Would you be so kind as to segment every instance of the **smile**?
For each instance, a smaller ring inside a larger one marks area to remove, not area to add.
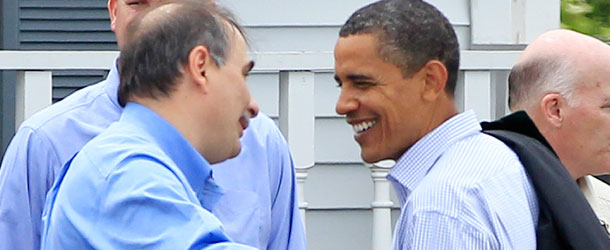
[[[239,122],[242,128],[242,130],[244,130],[248,127],[249,123],[250,118],[251,120],[251,116],[250,112],[246,111],[245,111],[239,119]]]
[[[362,122],[357,124],[353,124],[352,127],[355,133],[361,133],[373,127],[376,123],[376,121],[369,121],[365,122]]]

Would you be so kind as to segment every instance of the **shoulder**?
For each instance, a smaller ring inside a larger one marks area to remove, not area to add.
[[[260,112],[255,118],[251,119],[248,127],[242,139],[244,146],[249,147],[253,146],[258,145],[265,148],[271,147],[272,148],[277,148],[279,143],[280,147],[287,144],[282,134],[274,120],[265,114]]]
[[[83,120],[89,117],[96,117],[91,113],[96,113],[109,112],[104,109],[116,110],[120,110],[119,107],[115,107],[111,98],[107,95],[104,86],[111,83],[104,80],[75,92],[61,101],[54,104],[38,112],[22,123],[21,128],[29,128],[35,131],[50,129],[62,129],[55,126],[64,124],[68,120]]]
[[[164,165],[170,165],[172,162],[165,152],[159,148],[154,140],[137,129],[125,124],[119,122],[113,124],[106,130],[90,141],[82,148],[79,154],[87,155],[88,160],[104,175],[108,175],[134,160],[142,160],[150,162],[151,164]],[[77,155],[76,161],[79,156]]]
[[[80,90],[69,96],[63,100],[48,107],[37,113],[22,123],[17,132],[17,134],[30,131],[35,134],[38,139],[47,141],[49,149],[56,153],[62,164],[83,146],[87,142],[100,133],[120,117],[121,109],[106,92],[104,86],[109,83],[103,81]],[[10,142],[12,143],[30,144],[35,142],[24,141],[20,142]],[[38,147],[44,147],[39,145],[32,145]]]
[[[274,120],[273,120],[267,115],[259,111],[258,115],[250,120],[248,128],[245,131],[251,133],[263,138],[267,136],[273,135],[277,132],[279,132],[279,129],[276,124]]]
[[[421,182],[414,193],[415,197],[421,197],[419,202],[426,204],[434,203],[439,206],[454,209],[464,206],[466,202],[484,198],[490,190],[495,190],[500,187],[508,188],[516,186],[521,187],[529,185],[527,177],[517,155],[508,147],[493,137],[483,134],[477,134],[458,142],[447,150],[437,161],[426,177]],[[432,199],[427,197],[444,197],[444,199]]]

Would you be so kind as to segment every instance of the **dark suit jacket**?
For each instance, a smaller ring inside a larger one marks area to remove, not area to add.
[[[590,250],[599,249],[610,249],[610,239],[576,183],[562,164],[548,143],[540,133],[525,112],[521,111],[490,123],[485,122],[481,124],[485,133],[492,135],[505,143],[517,154],[531,179],[537,195],[540,212],[536,231],[537,235],[537,248],[553,250],[566,249]]]

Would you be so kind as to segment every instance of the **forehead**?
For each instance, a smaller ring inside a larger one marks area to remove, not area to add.
[[[340,78],[347,77],[352,74],[365,75],[375,78],[386,78],[390,75],[401,75],[401,70],[399,66],[391,62],[384,60],[379,54],[379,43],[377,37],[371,34],[360,34],[358,35],[351,35],[339,38],[336,44],[334,53],[335,59],[335,73]]]
[[[335,48],[335,59],[346,59],[367,58],[371,58],[379,57],[377,51],[378,45],[378,41],[376,37],[370,34],[360,34],[356,35],[351,35],[344,37],[340,37],[337,42]]]
[[[374,35],[368,34],[360,34],[358,35],[350,35],[346,37],[340,37],[337,42],[334,50],[335,62],[335,68],[337,72],[344,70],[358,68],[368,67],[372,65],[383,64],[387,63],[379,56],[378,49],[379,47],[378,40]]]

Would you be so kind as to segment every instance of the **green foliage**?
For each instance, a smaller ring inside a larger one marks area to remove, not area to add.
[[[561,21],[562,27],[586,34],[594,36],[606,42],[610,42],[610,0],[561,0]]]

